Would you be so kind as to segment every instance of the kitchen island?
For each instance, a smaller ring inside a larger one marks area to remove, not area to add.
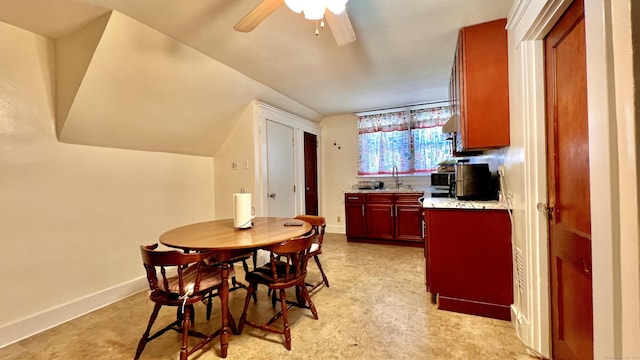
[[[423,203],[425,228],[425,244],[426,286],[439,309],[460,312],[510,321],[510,306],[513,302],[511,224],[508,210],[504,204],[497,201],[463,201],[447,198],[425,198]]]

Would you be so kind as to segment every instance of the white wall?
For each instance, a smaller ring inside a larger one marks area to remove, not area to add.
[[[327,220],[327,232],[340,233],[345,233],[344,211],[344,192],[350,190],[353,184],[357,183],[358,137],[356,117],[353,113],[325,118],[321,123],[322,132],[321,137],[321,162],[323,182],[321,200],[322,204],[321,213]]]
[[[243,188],[246,193],[252,193],[252,203],[255,203],[255,190],[256,168],[254,138],[254,105],[252,103],[247,105],[244,111],[229,135],[225,140],[216,154],[215,161],[215,197],[216,217],[219,219],[229,218],[233,217],[233,193],[239,193]],[[238,170],[232,169],[232,162],[238,162]],[[247,168],[244,167],[246,162]]]
[[[47,39],[0,22],[0,166],[0,282],[3,288],[0,310],[0,346],[17,340],[128,295],[146,286],[138,246],[156,242],[161,233],[178,225],[208,219],[214,216],[213,175],[212,158],[148,152],[108,149],[59,143],[55,135],[53,79],[53,43]]]

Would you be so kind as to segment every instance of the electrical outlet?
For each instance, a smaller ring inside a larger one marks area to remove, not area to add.
[[[339,216],[337,216],[337,222],[340,223],[341,221],[341,217]]]
[[[238,170],[239,168],[239,166],[238,161],[232,161],[232,165],[231,169],[234,170]]]

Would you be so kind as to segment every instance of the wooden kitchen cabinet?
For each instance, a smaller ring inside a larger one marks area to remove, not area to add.
[[[395,211],[394,194],[384,193],[386,194],[367,194],[367,204],[366,208],[367,226],[367,237],[373,239],[379,239],[394,240],[395,230]]]
[[[367,232],[366,225],[365,211],[366,201],[366,194],[348,193],[345,196],[345,215],[346,233],[347,237],[362,238],[366,237]]]
[[[449,88],[452,110],[452,115],[457,116],[459,124],[454,143],[458,152],[504,147],[510,145],[509,112],[508,62],[506,19],[501,19],[484,23],[462,28],[459,32],[458,42],[453,64]]]
[[[404,193],[380,192],[378,193],[345,193],[345,201],[346,233],[349,241],[360,241],[417,246],[423,246],[423,237],[422,206],[417,199],[424,194],[420,193]]]
[[[397,194],[395,199],[396,207],[395,235],[397,240],[423,242],[423,209],[421,205],[418,201],[420,195],[412,194]]]
[[[425,213],[426,231],[425,255],[427,276],[427,290],[437,297],[438,309],[454,311],[506,320],[510,320],[510,306],[513,302],[511,227],[507,210],[426,209]]]

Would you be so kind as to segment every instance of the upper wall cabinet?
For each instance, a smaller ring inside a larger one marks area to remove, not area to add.
[[[488,149],[509,146],[509,120],[508,67],[506,18],[462,28],[459,32],[459,37],[450,80],[450,97],[452,101],[452,114],[458,117],[459,124],[455,142],[457,151]]]

